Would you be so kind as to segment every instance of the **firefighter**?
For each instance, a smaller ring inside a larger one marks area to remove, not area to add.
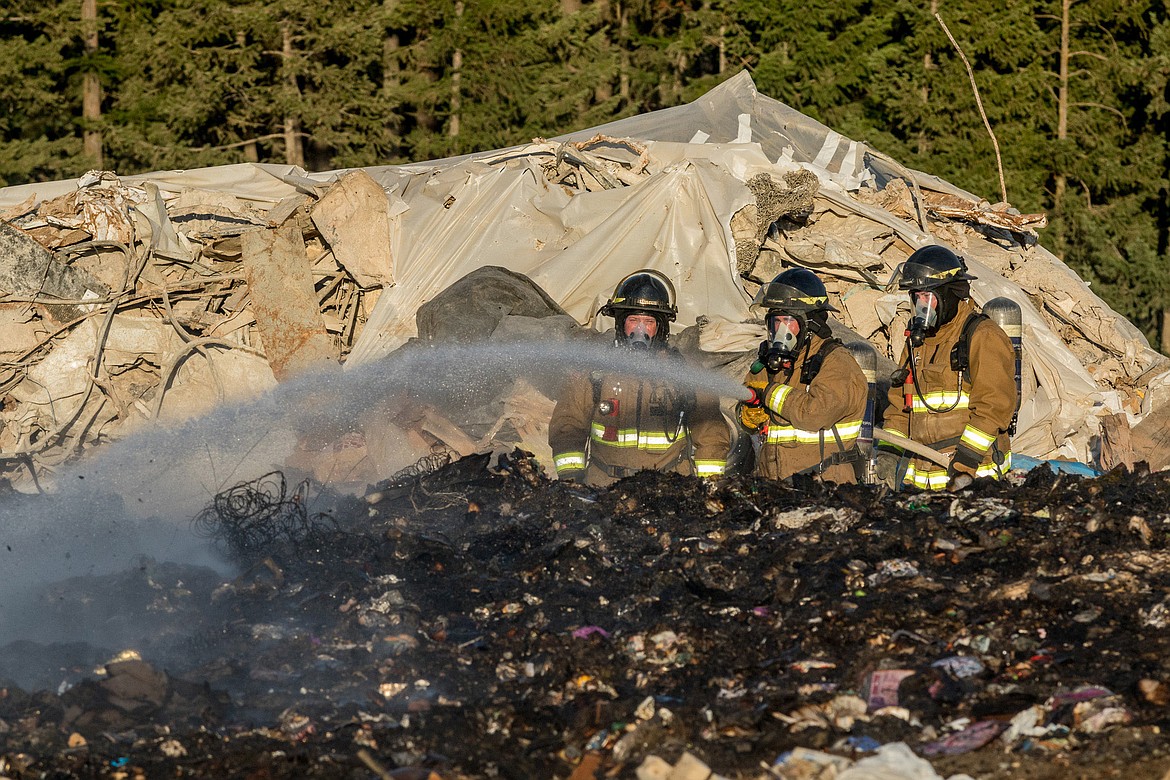
[[[891,435],[904,436],[951,456],[949,467],[909,456],[893,443],[880,444],[877,467],[879,479],[896,488],[907,485],[929,490],[962,489],[976,477],[1001,477],[1011,468],[1010,430],[1016,408],[1017,390],[1014,376],[1015,352],[1007,334],[993,321],[978,311],[970,296],[970,283],[973,279],[960,257],[946,247],[934,245],[918,249],[905,261],[897,276],[898,287],[909,294],[912,311],[901,368],[892,376],[884,427]]]
[[[752,307],[764,311],[768,338],[760,344],[758,357],[745,379],[745,385],[752,390],[752,400],[738,405],[738,421],[755,436],[757,447],[756,474],[775,479],[786,479],[801,472],[835,482],[858,482],[861,457],[856,446],[867,404],[868,392],[866,378],[849,350],[831,335],[827,314],[838,310],[829,304],[827,290],[815,273],[801,267],[784,271],[759,290]]]
[[[669,382],[610,371],[598,371],[570,376],[551,416],[549,438],[559,479],[583,481],[592,485],[605,485],[644,469],[712,477],[723,475],[731,436],[714,395],[675,386]],[[677,361],[680,367],[686,366],[679,352],[668,345],[669,324],[677,315],[673,287],[667,278],[654,270],[641,270],[622,279],[600,313],[616,320],[614,348],[649,361]]]

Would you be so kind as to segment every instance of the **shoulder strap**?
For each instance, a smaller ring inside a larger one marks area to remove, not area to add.
[[[813,355],[806,359],[802,366],[800,381],[806,385],[811,384],[819,372],[826,357],[837,348],[842,346],[842,342],[839,339],[834,338],[825,340],[820,349]]]
[[[951,351],[950,356],[951,370],[958,372],[966,372],[969,366],[970,340],[976,328],[980,322],[989,319],[984,313],[972,312],[962,327],[959,338]]]
[[[602,373],[599,371],[594,371],[589,374],[593,392],[593,407],[596,408],[600,401],[601,397]]]

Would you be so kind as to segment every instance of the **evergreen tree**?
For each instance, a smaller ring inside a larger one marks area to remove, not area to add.
[[[0,22],[0,182],[6,185],[64,178],[82,173],[87,167],[81,140],[81,70],[84,63],[80,34],[79,4],[32,2],[28,0],[9,0]]]

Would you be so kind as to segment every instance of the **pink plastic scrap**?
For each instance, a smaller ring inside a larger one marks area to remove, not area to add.
[[[1115,694],[1110,690],[1102,687],[1092,686],[1086,686],[1070,692],[1057,693],[1050,698],[1048,705],[1050,709],[1057,709],[1064,705],[1082,702],[1101,697],[1113,696]]]
[[[995,721],[979,721],[956,733],[939,740],[925,744],[921,747],[919,752],[924,756],[947,755],[958,755],[979,749],[993,740],[1007,727],[1006,723]]]
[[[583,639],[595,634],[602,636],[604,638],[609,638],[610,634],[604,629],[598,626],[591,626],[583,626],[573,630],[571,633],[572,637],[578,639]]]
[[[916,673],[911,670],[877,670],[868,675],[862,685],[861,697],[865,700],[869,711],[874,712],[883,708],[898,705],[898,688],[901,681]]]

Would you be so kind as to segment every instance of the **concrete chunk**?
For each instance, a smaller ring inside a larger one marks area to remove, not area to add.
[[[242,236],[242,257],[252,302],[251,306],[269,363],[277,379],[281,381],[298,372],[328,363],[336,363],[337,355],[329,337],[318,305],[302,236],[296,225],[287,225],[274,231],[256,230]]]
[[[342,176],[312,209],[312,221],[330,246],[337,261],[354,279],[363,288],[388,286],[393,282],[393,262],[390,240],[391,205],[384,190],[364,171],[355,171]]]
[[[89,297],[104,297],[108,292],[108,288],[80,269],[61,263],[46,249],[25,233],[4,222],[0,222],[0,294],[34,297],[42,295],[67,300],[79,300]],[[62,322],[74,319],[83,312],[78,306],[66,304],[44,306],[50,316]]]

